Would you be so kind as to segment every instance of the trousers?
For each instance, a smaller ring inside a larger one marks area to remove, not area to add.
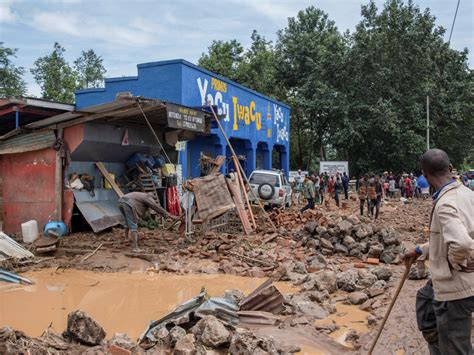
[[[448,301],[438,301],[434,300],[434,290],[430,280],[425,286],[418,290],[416,300],[416,311],[418,327],[426,341],[431,355],[473,355],[471,339],[472,315],[474,311],[474,296],[458,300]]]
[[[315,205],[314,204],[314,199],[312,198],[307,198],[307,203],[308,201],[307,205],[304,206],[300,211],[301,213],[308,209],[313,209]]]
[[[137,231],[138,229],[138,224],[137,226],[138,221],[136,221],[135,215],[133,210],[132,207],[125,203],[121,203],[119,202],[118,206],[120,211],[124,216],[127,227],[132,231]]]

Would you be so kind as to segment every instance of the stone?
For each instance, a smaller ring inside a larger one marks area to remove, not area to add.
[[[353,248],[352,250],[351,248],[349,255],[357,258],[361,259],[363,258],[363,254],[361,250],[358,248]]]
[[[234,354],[250,355],[253,354],[278,354],[278,350],[275,341],[272,337],[259,337],[255,335],[252,331],[240,328],[237,328],[232,337],[230,342],[230,346],[227,353]]]
[[[320,291],[328,290],[326,291],[331,294],[337,290],[337,280],[336,273],[333,271],[328,270],[324,270],[313,274],[311,274],[310,279],[314,281],[316,289]]]
[[[372,235],[373,233],[372,229],[370,225],[365,224],[363,225],[359,225],[355,230],[355,235],[359,240],[363,239]]]
[[[357,225],[360,224],[360,220],[357,216],[353,215],[350,215],[346,217],[346,220],[353,225]]]
[[[340,328],[334,321],[330,324],[322,324],[318,325],[318,323],[315,327],[315,329],[322,331],[327,331],[327,333],[331,333],[339,329]]]
[[[382,304],[380,300],[377,300],[373,303],[372,303],[371,307],[374,309],[376,309],[382,306]]]
[[[119,347],[129,350],[135,347],[136,345],[134,341],[125,333],[115,333],[110,341],[111,346],[112,345],[116,345]]]
[[[395,261],[397,260],[397,254],[390,250],[384,250],[380,256],[380,260],[387,264],[391,264],[396,262]]]
[[[342,243],[345,246],[349,249],[351,249],[355,247],[356,246],[356,242],[355,239],[350,236],[344,236]]]
[[[327,249],[331,251],[335,250],[333,245],[329,240],[325,239],[321,239],[320,242],[321,248],[323,249]]]
[[[311,222],[306,223],[304,227],[306,231],[307,231],[311,234],[314,234],[317,227],[318,227],[318,223],[314,221],[309,221]]]
[[[309,261],[309,267],[317,268],[322,269],[326,267],[327,263],[327,262],[326,258],[322,255],[318,254]]]
[[[424,261],[418,261],[416,264],[412,265],[408,275],[408,279],[413,280],[419,280],[429,278],[430,274],[424,263]]]
[[[335,245],[335,249],[336,253],[340,253],[344,255],[348,255],[349,253],[349,251],[347,247],[339,243],[336,243]]]
[[[332,249],[321,248],[320,252],[324,255],[327,256],[333,255],[334,254],[334,250]]]
[[[371,310],[371,306],[374,301],[373,299],[369,299],[367,300],[359,306],[360,309],[364,311],[369,311]]]
[[[387,246],[396,245],[400,245],[401,243],[401,239],[399,234],[391,227],[388,228],[381,231],[383,243]]]
[[[368,271],[364,270],[359,270],[358,273],[358,278],[357,285],[358,285],[364,288],[370,287],[379,280],[377,278],[375,275]]]
[[[312,292],[308,294],[308,298],[312,301],[316,302],[321,303],[325,300],[328,300],[330,297],[329,293],[327,290],[323,290],[319,292],[317,291]]]
[[[382,244],[378,243],[377,243],[375,244],[374,244],[369,247],[368,254],[367,256],[371,258],[377,258],[381,259],[380,257],[384,250],[384,246]]]
[[[217,348],[229,342],[231,334],[226,328],[223,323],[219,321],[216,317],[209,315],[199,320],[197,324],[191,330],[194,335],[206,346],[214,348]]]
[[[355,305],[359,305],[363,303],[368,300],[368,297],[366,293],[360,291],[356,291],[349,294],[347,301],[351,304]]]
[[[96,345],[100,345],[104,339],[106,335],[106,333],[102,327],[86,313],[80,310],[76,310],[68,314],[67,324],[67,328],[65,332],[66,337],[87,345],[93,346]]]
[[[323,226],[318,226],[315,231],[317,235],[322,235],[326,233],[327,232],[327,228]]]
[[[369,296],[372,298],[380,295],[384,293],[386,291],[382,288],[373,288],[369,289]]]
[[[346,235],[350,235],[352,230],[353,225],[347,220],[341,220],[337,225],[337,227],[342,234]]]
[[[232,289],[230,290],[226,290],[224,294],[224,298],[228,299],[232,301],[237,304],[238,304],[247,296],[241,291],[236,289]]]
[[[310,280],[302,284],[301,288],[301,292],[302,291],[304,292],[313,290],[315,288],[315,284],[314,281]]]
[[[389,281],[389,280],[393,273],[392,272],[388,267],[378,267],[371,272],[380,280]]]
[[[296,261],[293,269],[293,273],[294,272],[301,274],[306,274],[307,272],[305,263],[298,261],[297,263]]]
[[[194,334],[186,334],[185,336],[181,338],[177,341],[172,353],[174,355],[192,355],[196,354],[195,339],[195,338]]]
[[[300,317],[292,319],[290,325],[293,327],[297,325],[300,325],[309,324],[309,322],[307,318],[305,317]]]
[[[368,325],[373,325],[377,323],[377,317],[371,314],[367,317]]]
[[[316,239],[312,239],[308,240],[305,246],[309,249],[318,249],[320,246],[320,241]]]
[[[176,345],[177,341],[186,336],[186,330],[178,326],[174,326],[169,332],[168,341],[169,339],[169,345],[173,347]]]
[[[302,300],[303,301],[297,301],[296,304],[299,310],[306,316],[315,319],[323,319],[327,317],[328,313],[323,307],[316,303],[310,301],[306,301]]]
[[[353,270],[348,270],[348,271],[340,273],[337,276],[337,286],[338,288],[348,292],[352,292],[356,290],[357,289],[358,273]]]
[[[322,306],[329,314],[333,314],[337,312],[337,309],[335,304],[328,302],[324,302],[322,305]]]
[[[169,332],[166,327],[161,327],[152,334],[156,337],[156,338],[161,340],[164,342],[166,342],[169,335]]]

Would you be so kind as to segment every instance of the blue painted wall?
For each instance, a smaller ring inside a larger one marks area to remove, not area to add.
[[[279,151],[282,166],[272,168],[282,168],[288,174],[289,160],[289,126],[290,108],[284,104],[183,60],[165,61],[139,64],[137,77],[110,78],[105,80],[105,88],[76,91],[76,105],[78,109],[114,100],[117,92],[130,92],[134,95],[155,98],[188,106],[198,107],[206,106],[209,101],[218,108],[218,114],[225,115],[221,122],[238,155],[245,156],[245,169],[248,174],[256,168],[271,169],[272,150]],[[180,158],[183,165],[183,177],[194,177],[199,175],[198,159],[201,153],[231,156],[224,138],[218,129],[212,129],[210,137],[201,137],[188,142],[186,151]]]

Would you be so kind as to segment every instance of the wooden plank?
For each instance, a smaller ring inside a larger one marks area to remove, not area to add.
[[[110,175],[105,167],[102,162],[96,162],[95,164],[104,177],[109,183],[120,198],[120,197],[124,196],[124,194],[120,189],[116,183]]]

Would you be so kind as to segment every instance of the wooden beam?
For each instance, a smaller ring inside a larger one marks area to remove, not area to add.
[[[105,167],[102,162],[96,162],[95,164],[104,177],[109,183],[117,194],[120,199],[124,194],[110,175]]]

